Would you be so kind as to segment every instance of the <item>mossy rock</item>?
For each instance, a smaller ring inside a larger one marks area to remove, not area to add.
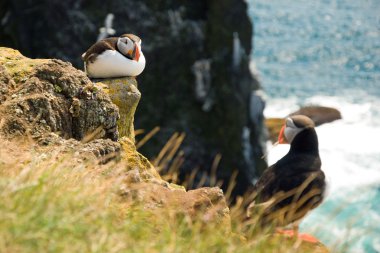
[[[123,78],[101,79],[97,79],[93,80],[99,87],[109,95],[113,103],[118,106],[119,110],[120,117],[118,121],[118,128],[120,136],[125,136],[133,140],[135,139],[134,132],[134,115],[138,104],[141,97],[141,93],[137,88],[137,80],[133,77],[121,77]]]
[[[24,56],[17,50],[12,49],[4,47],[0,47],[0,65],[4,66],[9,74],[13,78],[15,82],[25,81],[31,73],[36,67],[47,63],[50,59],[31,59]]]
[[[124,137],[120,139],[119,143],[121,144],[122,150],[121,158],[127,162],[127,170],[131,170],[137,168],[138,168],[140,172],[148,171],[148,172],[156,178],[161,178],[156,170],[147,158],[146,158],[139,153],[137,151],[133,141],[126,137]]]

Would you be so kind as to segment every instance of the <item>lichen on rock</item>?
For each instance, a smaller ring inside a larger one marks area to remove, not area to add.
[[[121,77],[123,78],[101,79],[94,80],[99,87],[109,95],[113,103],[117,105],[119,109],[120,117],[118,121],[118,126],[120,136],[126,136],[134,141],[134,115],[138,104],[141,97],[141,93],[137,88],[137,80],[133,77]]]
[[[46,133],[54,132],[64,139],[74,138],[80,141],[98,129],[102,129],[99,137],[117,140],[118,136],[116,124],[118,117],[118,109],[104,92],[98,89],[87,77],[83,72],[76,69],[69,63],[58,60],[37,59],[33,60],[25,57],[11,49],[1,48],[0,59],[2,78],[0,84],[3,103],[0,110],[3,121],[0,131],[8,137],[23,135],[27,132],[35,139],[43,138]],[[29,66],[26,70],[22,67],[27,63],[23,62],[26,61]]]

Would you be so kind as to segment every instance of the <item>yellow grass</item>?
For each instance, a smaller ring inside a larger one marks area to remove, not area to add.
[[[124,169],[123,163],[112,163],[105,165],[98,165],[96,161],[81,162],[76,159],[72,154],[62,155],[56,150],[30,150],[30,145],[17,145],[1,140],[0,159],[0,252],[196,252],[322,252],[312,245],[298,245],[295,241],[276,236],[269,236],[267,231],[258,230],[256,226],[250,226],[237,218],[242,212],[238,205],[232,209],[232,230],[219,227],[213,224],[206,225],[175,214],[175,210],[153,211],[143,210],[142,206],[126,204],[118,194]],[[166,166],[167,159],[176,157],[168,148],[153,162],[157,165]],[[172,149],[178,149],[177,145],[184,136],[178,134],[173,140]]]

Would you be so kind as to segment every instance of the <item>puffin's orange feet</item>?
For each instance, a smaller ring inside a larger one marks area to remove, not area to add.
[[[320,241],[318,239],[311,235],[310,234],[302,233],[303,234],[298,234],[298,239],[302,240],[303,241],[313,243],[320,243]],[[290,229],[285,230],[283,229],[277,229],[276,232],[280,234],[285,235],[289,237],[295,237],[296,234],[294,230]]]

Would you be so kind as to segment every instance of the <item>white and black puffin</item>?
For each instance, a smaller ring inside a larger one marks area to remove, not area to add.
[[[146,61],[143,53],[141,49],[141,39],[137,36],[133,34],[124,34],[119,37],[112,37],[101,40],[92,45],[82,56],[85,66],[85,70],[88,76],[92,78],[108,78],[130,76],[138,76],[144,70]]]
[[[301,115],[295,115],[287,118],[284,125],[281,130],[278,139],[280,144],[290,143],[290,150],[286,155],[264,171],[262,175],[253,187],[253,191],[257,195],[254,205],[260,206],[260,203],[266,203],[260,222],[261,226],[270,224],[276,227],[293,224],[298,234],[298,222],[311,210],[317,207],[323,201],[324,193],[326,188],[325,177],[324,173],[321,169],[321,160],[319,155],[318,140],[314,122],[308,117]]]

